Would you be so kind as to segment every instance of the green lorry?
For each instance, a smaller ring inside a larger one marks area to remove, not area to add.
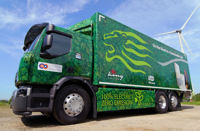
[[[62,28],[51,24],[45,23],[33,25],[27,33],[24,42],[24,48],[25,52],[20,62],[16,76],[15,83],[17,90],[13,92],[11,107],[14,113],[18,115],[31,115],[32,112],[41,112],[45,114],[52,115],[56,120],[62,124],[76,123],[85,120],[89,115],[96,119],[98,112],[123,110],[145,108],[154,108],[159,113],[164,113],[176,110],[181,106],[181,102],[184,97],[190,99],[192,88],[187,59],[186,55],[162,43],[147,36],[100,13],[96,13],[91,17],[67,28]]]

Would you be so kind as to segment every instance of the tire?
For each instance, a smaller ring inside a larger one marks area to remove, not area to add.
[[[78,85],[68,85],[60,90],[56,96],[56,98],[54,102],[54,107],[53,114],[55,118],[59,123],[64,124],[73,124],[78,123],[86,119],[89,113],[91,105],[91,101],[88,93]]]
[[[175,92],[170,92],[169,95],[169,111],[174,111],[178,110],[179,106],[180,106],[180,102],[179,98]]]
[[[158,113],[166,113],[168,110],[168,105],[169,101],[168,103],[168,98],[165,92],[161,91],[157,91],[155,98],[156,96],[155,101],[156,106],[155,107],[155,111]]]

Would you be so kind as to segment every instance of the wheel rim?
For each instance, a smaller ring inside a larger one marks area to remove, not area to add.
[[[161,109],[165,109],[167,105],[165,97],[161,95],[159,98],[159,105]]]
[[[76,93],[71,93],[73,94],[70,94],[66,97],[64,101],[63,106],[65,113],[69,116],[74,117],[78,115],[83,111],[84,103],[82,96],[80,96],[80,95]]]
[[[173,96],[171,96],[171,105],[175,108],[177,106],[178,102],[177,97]]]

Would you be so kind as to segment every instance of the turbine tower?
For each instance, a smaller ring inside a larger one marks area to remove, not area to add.
[[[187,48],[188,48],[189,52],[191,52],[191,49],[189,47],[182,34],[182,32],[185,27],[193,15],[197,10],[198,8],[199,10],[200,6],[199,4],[192,12],[186,21],[182,26],[180,29],[174,30],[169,32],[158,34],[159,35],[164,35],[176,33],[178,34],[179,42],[181,48],[181,52],[184,53],[184,50],[182,42],[184,43]]]

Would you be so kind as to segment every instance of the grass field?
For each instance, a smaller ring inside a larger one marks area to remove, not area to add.
[[[200,93],[197,94],[192,97],[192,101],[190,102],[182,102],[182,104],[196,105],[200,105]]]
[[[195,105],[200,105],[200,101],[193,101],[189,102],[182,102],[182,104]]]
[[[0,100],[0,107],[6,106],[10,106],[9,105],[8,101],[4,100]]]

